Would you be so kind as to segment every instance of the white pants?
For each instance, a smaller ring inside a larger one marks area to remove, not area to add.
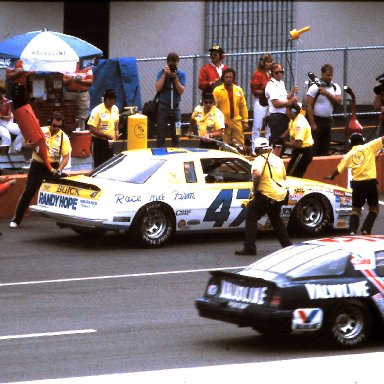
[[[0,132],[1,144],[4,146],[9,146],[9,153],[20,152],[22,147],[22,142],[23,138],[22,134],[18,125],[11,120],[7,122],[7,121],[0,119]],[[15,140],[12,142],[11,134],[16,136]]]
[[[263,120],[266,116],[268,111],[268,107],[267,106],[265,107],[261,106],[259,102],[259,98],[255,98],[253,109],[253,116],[252,141],[252,153],[254,150],[254,145],[255,141],[261,134],[261,129],[263,124]],[[268,126],[266,126],[265,129],[265,135],[264,135],[268,140],[270,136],[270,130]]]

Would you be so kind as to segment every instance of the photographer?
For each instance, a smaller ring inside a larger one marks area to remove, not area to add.
[[[380,118],[380,125],[379,132],[377,136],[381,136],[384,135],[384,72],[383,74],[377,77],[376,80],[380,82],[375,86],[373,90],[375,94],[375,98],[373,104],[374,109],[380,111],[381,111]]]
[[[340,86],[332,81],[334,72],[333,67],[329,64],[325,64],[321,69],[321,80],[312,84],[309,88],[306,95],[306,104],[307,118],[311,126],[314,142],[314,156],[325,156],[329,154],[329,151],[331,139],[331,129],[333,122],[333,118],[332,118],[334,107],[342,104],[342,98]]]
[[[180,114],[179,105],[186,82],[186,73],[183,71],[178,69],[179,59],[178,53],[170,52],[167,57],[167,63],[163,69],[157,74],[156,90],[159,94],[159,101],[157,121],[157,147],[164,147],[165,143],[167,124],[170,123],[172,143],[172,146],[178,147],[179,143],[179,138],[175,128],[175,122],[180,120]]]

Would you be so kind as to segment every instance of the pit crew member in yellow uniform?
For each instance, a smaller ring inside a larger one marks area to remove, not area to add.
[[[53,168],[52,172],[47,168],[43,160],[35,150],[32,155],[32,161],[28,172],[25,189],[19,200],[14,216],[10,223],[10,228],[17,228],[20,224],[25,213],[33,197],[40,187],[43,180],[53,180],[60,176],[62,171],[68,163],[70,157],[71,149],[69,138],[62,130],[64,126],[64,116],[56,111],[53,115],[52,122],[49,127],[41,127],[46,139],[48,155],[48,160]],[[35,143],[26,142],[23,147],[36,148]]]
[[[222,112],[225,118],[225,127],[223,141],[228,144],[234,143],[235,144],[241,144],[244,148],[244,136],[243,131],[248,130],[248,111],[244,94],[242,88],[234,84],[236,72],[231,68],[223,69],[222,76],[223,83],[212,91],[215,99],[217,108]]]
[[[119,128],[119,111],[116,105],[116,95],[113,89],[107,89],[104,93],[103,98],[103,102],[95,107],[92,111],[88,121],[88,125],[92,138],[92,149],[94,169],[106,161],[113,157],[114,153],[113,152],[112,141],[116,141],[119,136],[118,126]]]
[[[268,139],[260,137],[255,140],[255,151],[256,157],[252,164],[253,192],[254,197],[247,206],[245,225],[245,231],[244,246],[242,250],[235,251],[235,255],[256,255],[256,244],[255,246],[258,219],[267,214],[273,227],[277,237],[282,247],[286,247],[292,245],[289,235],[280,215],[282,206],[287,196],[286,181],[286,170],[282,159],[272,153],[272,147],[270,147]]]
[[[351,148],[349,152],[345,155],[337,167],[330,176],[324,178],[332,180],[347,168],[351,169],[352,173],[352,180],[351,184],[352,192],[352,210],[350,218],[349,231],[351,235],[356,235],[359,225],[359,219],[361,214],[362,208],[367,200],[369,208],[369,212],[366,217],[362,226],[361,231],[362,235],[370,234],[374,223],[379,212],[379,197],[377,185],[376,160],[376,153],[383,149],[384,136],[371,141],[365,144],[365,140],[361,133],[353,133],[349,138],[348,143]]]
[[[203,92],[202,97],[202,105],[198,105],[194,110],[191,116],[190,125],[188,132],[189,137],[195,133],[201,137],[200,142],[200,148],[206,148],[217,149],[217,143],[216,143],[208,139],[213,139],[217,140],[222,138],[225,126],[223,113],[215,106],[215,102],[213,94],[210,92]]]
[[[291,157],[287,167],[287,175],[302,178],[313,158],[313,149],[314,141],[312,136],[311,127],[308,121],[303,114],[300,113],[301,107],[298,102],[287,109],[287,115],[290,119],[289,126],[287,130],[283,133],[282,138],[289,137],[289,141],[284,142],[284,146],[292,148]]]

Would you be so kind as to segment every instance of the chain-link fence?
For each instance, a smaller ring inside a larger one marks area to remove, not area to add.
[[[279,62],[285,67],[285,75],[284,79],[287,89],[295,84],[299,86],[299,100],[303,97],[305,86],[305,81],[309,80],[307,75],[309,71],[320,77],[320,68],[325,64],[331,64],[334,68],[334,81],[342,87],[347,84],[356,94],[357,114],[378,114],[372,111],[371,107],[374,97],[373,88],[376,83],[375,78],[383,72],[384,54],[384,46],[368,46],[366,47],[352,47],[303,50],[271,51],[275,62]],[[180,106],[182,114],[188,116],[199,102],[201,97],[201,92],[198,88],[197,83],[199,70],[205,63],[210,61],[209,55],[189,55],[180,57],[179,68],[187,73],[187,82]],[[226,54],[224,63],[237,71],[236,81],[245,92],[248,107],[251,112],[253,108],[253,97],[250,90],[250,82],[252,75],[256,68],[259,57],[266,52],[243,52]],[[155,86],[157,73],[162,69],[166,62],[165,56],[158,58],[145,58],[137,59],[140,81],[141,94],[143,102],[152,99],[156,93]],[[346,116],[348,108],[348,98],[344,95],[343,108],[334,112]]]

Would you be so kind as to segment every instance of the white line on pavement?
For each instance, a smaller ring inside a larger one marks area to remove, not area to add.
[[[0,283],[0,287],[9,286],[29,285],[67,282],[81,281],[94,280],[115,279],[120,278],[141,277],[150,276],[171,275],[172,274],[182,274],[213,271],[226,270],[238,269],[245,268],[245,266],[238,266],[236,267],[229,267],[213,268],[190,270],[169,271],[159,272],[143,273],[131,274],[115,275],[99,276],[76,278],[60,279],[52,280],[30,281],[21,282],[5,283]]]
[[[27,338],[48,337],[66,335],[67,335],[94,333],[98,331],[94,329],[86,329],[84,330],[72,330],[68,331],[52,332],[44,333],[24,334],[16,335],[0,336],[0,340],[19,339]]]

